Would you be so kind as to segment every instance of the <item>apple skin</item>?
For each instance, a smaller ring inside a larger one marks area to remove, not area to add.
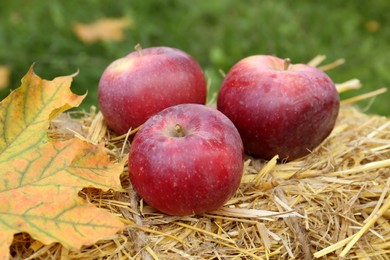
[[[101,111],[107,124],[112,130],[118,134],[125,134],[130,128],[134,129],[143,123],[151,116],[166,108],[177,104],[188,103],[194,103],[205,104],[206,100],[207,90],[206,81],[201,67],[190,55],[178,49],[167,47],[153,47],[133,52],[126,56],[113,61],[105,70],[100,78],[98,90],[98,99]]]
[[[291,64],[285,69],[285,60],[270,55],[255,55],[243,59],[235,64],[228,73],[222,83],[217,102],[217,108],[227,116],[234,123],[241,135],[246,153],[258,158],[269,159],[278,154],[280,160],[292,161],[306,155],[320,144],[331,132],[335,125],[339,110],[340,103],[338,93],[333,82],[325,73],[318,69],[304,64]]]
[[[199,214],[217,209],[233,196],[239,186],[243,171],[244,154],[242,141],[236,128],[228,118],[216,109],[198,104],[180,104],[166,109],[148,119],[136,134],[132,144],[129,156],[129,171],[130,179],[135,190],[149,205],[166,214],[179,216]],[[180,137],[176,130],[176,125],[180,125],[184,136]]]

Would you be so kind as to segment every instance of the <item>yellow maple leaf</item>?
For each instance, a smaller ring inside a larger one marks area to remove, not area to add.
[[[22,85],[0,103],[0,237],[0,260],[9,259],[9,247],[12,243],[14,234],[22,232],[27,232],[34,238],[45,244],[57,242],[68,248],[79,248],[83,245],[88,245],[113,234],[124,227],[121,221],[104,209],[100,209],[80,198],[77,193],[84,187],[95,187],[104,190],[121,188],[120,184],[119,175],[123,171],[124,163],[111,163],[102,145],[94,145],[76,138],[63,141],[49,139],[47,135],[50,119],[68,109],[79,105],[84,98],[71,92],[70,87],[73,76],[57,77],[51,81],[43,80],[36,75],[31,68],[22,80]]]
[[[8,66],[2,65],[0,67],[0,90],[4,89],[8,86],[9,82],[9,78],[11,73],[11,71]]]
[[[370,20],[366,22],[365,26],[367,31],[371,33],[374,33],[379,31],[381,26],[381,25],[378,21],[374,20]]]
[[[78,22],[73,25],[73,29],[78,38],[85,43],[93,43],[100,40],[104,41],[108,40],[117,41],[121,41],[124,39],[124,35],[123,30],[130,27],[133,23],[127,16],[122,18],[102,18],[95,21],[89,24],[80,23]]]

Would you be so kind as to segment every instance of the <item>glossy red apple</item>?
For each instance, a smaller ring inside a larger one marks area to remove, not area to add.
[[[166,108],[177,104],[188,103],[194,103],[205,104],[207,92],[206,81],[202,70],[199,64],[188,54],[178,49],[167,47],[153,47],[151,48],[139,49],[122,58],[116,60],[109,65],[102,74],[99,84],[98,93],[98,98],[101,111],[106,121],[108,126],[118,134],[124,134],[131,128],[135,128],[142,124],[151,116]]]
[[[235,124],[243,140],[245,152],[259,158],[269,159],[278,154],[281,160],[293,160],[306,155],[320,144],[330,133],[334,127],[339,109],[339,96],[334,84],[330,78],[325,73],[318,69],[304,64],[291,65],[288,59],[284,60],[273,56],[261,55],[256,55],[244,59],[235,64],[224,78],[217,101],[217,108],[227,116]]]
[[[150,205],[162,212],[172,215],[187,215],[198,214],[218,209],[235,193],[239,186],[242,175],[244,155],[242,141],[236,128],[228,118],[216,109],[197,104],[182,104],[168,108],[153,116],[144,123],[134,138],[129,156],[129,169],[130,179],[137,193]]]

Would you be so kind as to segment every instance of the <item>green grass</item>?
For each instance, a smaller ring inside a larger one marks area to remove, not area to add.
[[[80,71],[73,84],[73,90],[80,94],[88,91],[88,95],[83,104],[83,109],[97,104],[97,86],[101,73],[110,62],[132,51],[135,44],[139,42],[144,47],[164,45],[179,48],[191,54],[203,67],[214,91],[218,90],[222,78],[218,71],[222,69],[226,73],[234,63],[247,56],[257,54],[272,54],[282,57],[290,57],[294,63],[306,62],[318,54],[325,54],[329,62],[339,58],[345,58],[347,63],[340,68],[327,72],[335,82],[342,82],[354,78],[359,78],[363,84],[363,89],[342,94],[344,98],[367,92],[390,84],[390,54],[388,43],[390,36],[390,21],[388,0],[365,1],[361,0],[340,2],[335,0],[321,1],[275,1],[271,0],[255,1],[236,1],[232,0],[218,1],[203,0],[193,1],[154,0],[144,1],[73,0],[61,1],[3,0],[0,4],[0,64],[9,66],[12,70],[10,89],[18,87],[22,77],[34,62],[36,74],[47,79]],[[121,17],[128,16],[134,21],[134,26],[125,31],[126,37],[123,42],[103,42],[87,45],[81,42],[73,33],[71,25],[75,22],[91,22],[102,17]],[[358,103],[369,113],[390,115],[390,91],[371,102]],[[374,20],[380,24],[379,31],[371,32],[366,28],[367,22]],[[9,88],[0,93],[0,97],[5,97],[9,92]]]

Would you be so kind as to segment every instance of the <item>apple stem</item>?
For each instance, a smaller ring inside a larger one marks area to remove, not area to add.
[[[143,56],[142,49],[142,47],[140,43],[137,43],[134,48],[137,52],[138,52],[139,56]]]
[[[184,137],[184,132],[182,126],[179,124],[177,124],[175,125],[176,137]]]
[[[288,70],[289,67],[291,63],[291,60],[289,58],[285,58],[284,61],[284,70]]]

